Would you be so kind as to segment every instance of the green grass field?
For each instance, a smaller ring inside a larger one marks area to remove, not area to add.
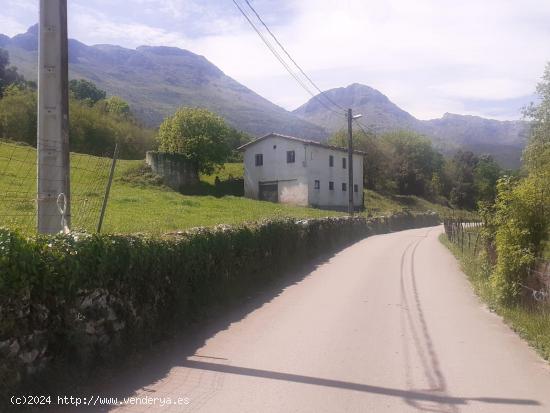
[[[447,206],[431,202],[418,196],[406,195],[399,195],[383,194],[370,190],[365,190],[365,196],[364,200],[366,213],[374,216],[382,214],[405,211],[420,212],[432,211],[436,212],[442,216],[452,216],[466,218],[475,218],[478,216],[473,212],[453,209]]]
[[[296,217],[300,218],[342,215],[342,213],[257,201],[235,196],[183,195],[160,184],[152,177],[137,176],[144,161],[118,160],[103,228],[103,232],[115,232],[132,233],[137,232],[160,233],[200,226],[211,226],[222,223],[235,224],[275,217]],[[29,232],[35,227],[36,153],[35,148],[0,142],[0,193],[4,194],[0,202],[0,225]],[[73,227],[93,231],[97,224],[110,164],[110,159],[71,153],[71,178]],[[217,173],[222,181],[231,176],[242,176],[242,165],[229,164]],[[206,187],[213,186],[215,175],[202,178]]]
[[[234,183],[224,186],[232,178],[242,178],[243,168],[241,163],[229,163],[212,175],[201,177],[201,184],[191,192],[195,195],[183,195],[164,186],[158,179],[145,169],[143,161],[118,160],[103,228],[104,232],[132,233],[136,232],[161,233],[201,226],[212,226],[218,224],[235,224],[276,217],[289,217],[306,218],[344,215],[339,212],[292,206],[252,200],[239,196],[226,194],[239,192]],[[0,141],[0,192],[5,195],[0,199],[0,225],[31,232],[35,227],[36,153],[34,148]],[[79,154],[71,154],[72,227],[92,231],[96,228],[110,165],[110,159]],[[418,211],[434,211],[448,215],[452,210],[417,197],[385,196],[372,191],[365,191],[366,215],[378,215],[405,210]],[[222,183],[217,189],[214,183],[217,175]]]

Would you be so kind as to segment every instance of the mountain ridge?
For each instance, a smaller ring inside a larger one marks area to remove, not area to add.
[[[92,81],[109,94],[120,96],[129,102],[135,115],[150,126],[158,126],[164,117],[173,113],[178,107],[185,106],[205,107],[223,117],[231,126],[253,135],[261,135],[276,131],[306,138],[326,139],[328,135],[325,129],[303,120],[259,95],[225,74],[205,57],[184,49],[165,46],[140,46],[134,50],[115,45],[102,44],[89,46],[75,39],[69,39],[69,78],[84,78]],[[0,38],[0,46],[9,52],[11,61],[28,80],[36,80],[37,72],[38,27],[34,24],[26,33]]]
[[[129,102],[135,115],[148,126],[158,126],[164,117],[171,114],[180,106],[193,106],[204,107],[222,116],[232,126],[256,137],[273,132],[320,141],[326,140],[330,134],[347,126],[343,114],[326,108],[334,102],[344,108],[352,107],[356,113],[363,113],[362,123],[378,134],[398,130],[410,130],[428,136],[443,153],[451,154],[460,147],[479,153],[491,153],[504,167],[517,168],[519,164],[529,125],[523,121],[502,121],[475,116],[446,113],[439,119],[420,120],[398,106],[379,90],[359,83],[327,90],[294,110],[288,111],[274,104],[228,76],[205,57],[177,47],[144,45],[133,49],[107,44],[87,45],[75,39],[69,39],[69,70],[71,78],[84,78],[92,81],[109,94],[120,96]],[[38,25],[33,25],[26,32],[10,37],[0,34],[0,46],[9,52],[11,61],[28,80],[36,80],[37,71]]]
[[[450,155],[460,147],[478,153],[486,153],[492,155],[505,167],[516,168],[520,165],[522,152],[528,131],[528,121],[501,121],[473,115],[461,115],[447,112],[440,118],[425,120],[418,119],[395,104],[381,92],[369,86],[353,83],[348,86],[327,90],[313,98],[293,111],[297,116],[326,128],[331,134],[346,126],[338,114],[326,108],[326,104],[333,102],[343,107],[352,107],[355,112],[364,115],[360,122],[376,133],[381,133],[399,130],[410,130],[424,135],[431,139],[439,150]],[[324,100],[325,105],[319,101]]]

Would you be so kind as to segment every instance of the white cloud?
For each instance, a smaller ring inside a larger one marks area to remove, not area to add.
[[[509,1],[505,0],[384,0],[284,0],[277,2],[257,0],[253,4],[294,57],[323,89],[344,86],[354,82],[365,83],[378,89],[403,108],[419,118],[437,117],[446,112],[490,114],[490,105],[479,105],[479,101],[495,102],[521,98],[532,93],[546,61],[550,59],[550,2],[546,0]],[[207,3],[197,0],[136,0],[123,3],[106,0],[70,1],[70,35],[86,43],[112,43],[130,47],[146,44],[179,46],[204,55],[229,75],[272,101],[290,109],[301,104],[310,97],[295,82],[269,52],[229,0],[212,0]],[[30,7],[34,1],[7,0],[7,11],[0,19],[4,31],[19,31],[24,18],[12,18],[21,7]],[[502,116],[518,117],[511,110]]]
[[[477,78],[473,79],[468,79],[456,82],[451,82],[430,87],[445,96],[449,97],[469,99],[486,99],[490,96],[493,99],[510,99],[525,96],[531,85],[527,82],[522,82],[508,78]]]
[[[0,15],[0,25],[1,29],[0,33],[1,33],[10,37],[23,32],[28,28],[24,25],[19,23],[13,19],[8,16]]]
[[[69,35],[87,44],[98,44],[102,43],[119,44],[123,43],[125,47],[134,48],[141,45],[160,45],[186,47],[186,41],[184,37],[178,33],[150,26],[146,24],[134,23],[123,23],[110,21],[107,15],[84,7],[74,5],[73,12],[69,19]]]
[[[460,112],[484,115],[473,107],[472,99],[484,100],[511,99],[531,94],[550,54],[550,29],[539,22],[550,21],[550,2],[531,0],[516,2],[464,0],[460,2],[435,0],[392,0],[384,2],[369,0],[347,0],[336,7],[333,0],[296,0],[293,4],[295,15],[291,23],[273,28],[285,46],[312,77],[324,88],[339,87],[355,82],[368,84],[379,89],[404,108],[420,118],[440,116],[445,112]],[[243,26],[230,35],[202,37],[192,44],[229,74],[278,104],[292,109],[310,97],[298,87],[243,20]]]

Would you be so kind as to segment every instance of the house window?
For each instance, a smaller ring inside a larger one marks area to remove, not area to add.
[[[319,180],[315,180],[314,183],[314,189],[320,189],[320,182]]]
[[[255,157],[255,165],[258,166],[262,166],[263,164],[263,154],[256,154]]]
[[[331,155],[329,157],[329,167],[333,167],[334,165],[334,157],[335,156]]]
[[[294,163],[295,161],[295,151],[287,151],[287,163]]]
[[[334,190],[334,183],[335,182],[331,181],[329,183],[329,190]]]
[[[347,191],[347,185],[346,183],[342,183],[342,191]]]
[[[357,193],[358,191],[358,185],[356,184],[354,184],[354,192]]]
[[[346,158],[342,158],[342,168],[345,169],[346,169],[347,165],[347,160]]]

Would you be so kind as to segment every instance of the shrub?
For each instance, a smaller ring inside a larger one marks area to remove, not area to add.
[[[518,300],[529,269],[541,253],[550,228],[550,215],[547,206],[550,201],[548,189],[548,183],[541,182],[535,175],[517,182],[507,177],[500,180],[497,187],[497,199],[494,207],[484,214],[488,222],[487,231],[496,248],[496,264],[492,279],[496,291],[497,297],[501,303],[512,303]]]

